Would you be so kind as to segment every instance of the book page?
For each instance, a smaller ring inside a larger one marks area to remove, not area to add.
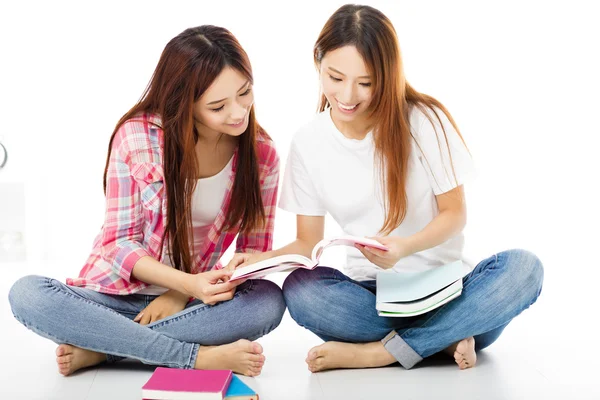
[[[234,280],[246,278],[249,278],[252,273],[252,277],[267,275],[267,273],[278,272],[293,268],[302,267],[312,269],[315,265],[311,260],[301,255],[295,254],[290,254],[286,255],[283,255],[260,261],[235,270],[230,280]]]

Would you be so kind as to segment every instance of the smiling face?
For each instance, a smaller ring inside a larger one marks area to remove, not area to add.
[[[250,111],[254,101],[252,86],[249,80],[238,71],[230,67],[225,67],[211,85],[194,105],[194,117],[197,129],[201,136],[212,137],[222,134],[233,136],[238,136],[247,130]]]
[[[322,59],[320,65],[320,78],[322,91],[332,108],[332,117],[336,120],[343,122],[353,122],[366,119],[368,110],[372,97],[372,79],[362,57],[354,46],[345,46],[328,52]]]

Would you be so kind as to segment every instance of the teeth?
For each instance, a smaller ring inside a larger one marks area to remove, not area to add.
[[[338,102],[338,104],[342,109],[350,111],[351,110],[352,110],[358,106],[358,104],[356,104],[352,106],[347,106],[340,102]]]

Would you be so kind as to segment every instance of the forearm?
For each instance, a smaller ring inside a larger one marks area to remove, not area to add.
[[[316,243],[308,243],[307,241],[300,239],[296,239],[296,240],[281,248],[265,253],[265,258],[269,258],[287,254],[298,254],[303,255],[309,258],[311,257],[312,249]]]
[[[183,299],[183,295],[189,296],[186,286],[187,278],[189,274],[163,264],[151,257],[146,256],[139,259],[134,266],[132,272],[133,277],[146,283],[160,286],[179,292]]]
[[[440,245],[461,232],[464,228],[466,224],[466,214],[462,212],[444,211],[437,216],[419,232],[407,238],[410,254],[422,251]]]

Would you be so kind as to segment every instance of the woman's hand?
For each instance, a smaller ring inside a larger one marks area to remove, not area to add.
[[[369,239],[373,239],[379,242],[388,248],[387,251],[361,245],[357,244],[355,246],[370,262],[384,269],[391,269],[400,259],[412,254],[409,238],[393,236],[387,236],[385,237],[372,237]]]
[[[220,302],[229,300],[233,298],[237,286],[245,282],[244,278],[233,282],[229,281],[233,271],[225,269],[219,269],[191,275],[187,278],[184,287],[187,293],[191,296],[200,300],[204,303],[209,305],[213,305]]]
[[[236,269],[242,267],[270,258],[270,254],[267,252],[262,253],[236,253],[232,259],[227,265],[224,269],[229,270],[233,272]]]
[[[134,322],[138,322],[142,325],[146,325],[175,314],[183,310],[188,302],[189,297],[186,295],[173,290],[169,290],[155,299],[133,319]]]

